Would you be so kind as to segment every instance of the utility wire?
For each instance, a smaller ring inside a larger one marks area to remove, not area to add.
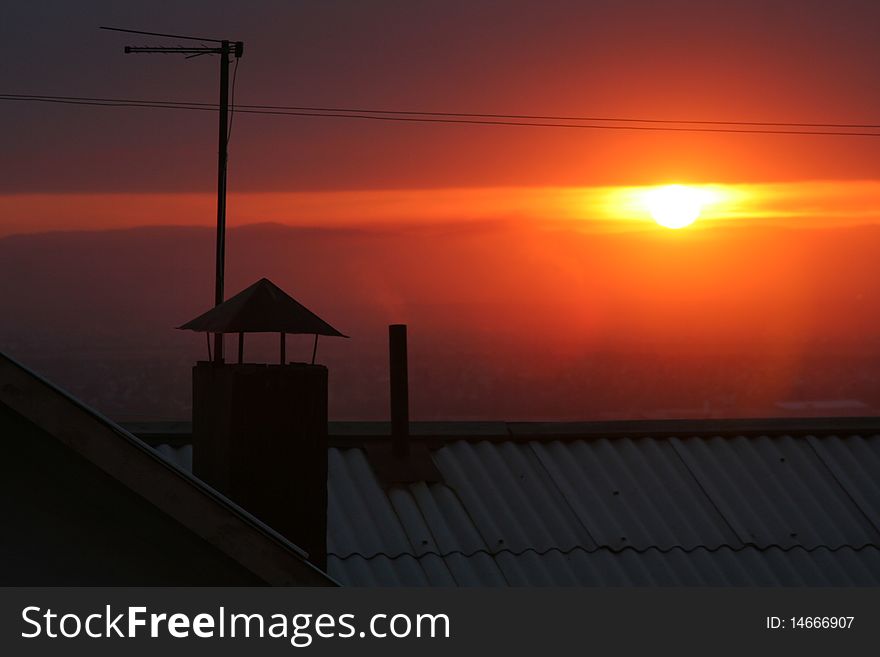
[[[545,115],[486,113],[371,109],[344,107],[326,107],[248,104],[241,104],[237,106],[244,109],[284,110],[293,111],[346,113],[364,113],[380,115],[428,116],[495,119],[510,119],[548,121],[580,121],[646,123],[692,125],[749,126],[804,128],[875,129],[880,129],[880,123],[825,123],[801,122],[735,121],[684,119],[668,119],[624,117]],[[146,100],[16,94],[0,94],[0,98],[77,100],[86,101],[97,101],[209,107],[217,108],[216,103],[211,103],[159,100]]]
[[[705,120],[666,119],[625,117],[604,117],[537,115],[517,114],[476,113],[368,109],[337,107],[275,106],[273,105],[240,105],[245,108],[324,112],[359,113],[416,116],[430,116],[472,118],[553,121],[611,122],[696,125],[794,127],[868,129],[880,129],[880,124],[774,122]]]
[[[688,127],[684,125],[658,125],[663,120],[655,119],[598,119],[577,118],[545,120],[516,120],[484,118],[455,118],[474,116],[469,114],[439,113],[410,113],[385,111],[381,114],[374,114],[372,110],[316,108],[288,108],[281,106],[238,105],[236,109],[238,113],[319,118],[353,119],[392,122],[533,127],[602,130],[627,130],[661,132],[749,134],[820,136],[879,137],[880,132],[850,131],[845,130],[880,129],[880,124],[805,124],[742,122],[713,122],[714,127]],[[38,102],[111,107],[131,107],[154,108],[196,111],[218,111],[217,105],[209,103],[188,103],[177,101],[150,101],[127,99],[91,99],[78,97],[36,96],[0,94],[0,101]],[[592,123],[566,123],[571,120],[586,121],[637,121],[652,122],[652,125],[603,125]],[[827,126],[838,128],[833,130],[795,129],[802,127],[812,127],[821,128]],[[707,122],[675,122],[668,123],[701,125]],[[774,126],[793,126],[789,130]],[[747,126],[771,126],[765,128]],[[276,106],[283,109],[269,109]],[[497,115],[514,117],[518,115]]]

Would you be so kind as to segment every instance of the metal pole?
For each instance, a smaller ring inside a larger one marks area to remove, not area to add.
[[[215,297],[215,306],[221,304],[224,300],[225,252],[227,156],[228,136],[228,105],[229,65],[230,45],[228,40],[222,40],[220,51],[220,85],[218,139],[218,173],[217,196],[217,216]],[[219,364],[223,362],[223,333],[215,333],[214,361]]]
[[[408,395],[407,332],[406,324],[389,325],[390,383],[392,451],[395,456],[402,458],[409,454],[409,418]]]
[[[238,350],[238,365],[243,363],[244,339],[244,333],[239,331]]]
[[[281,331],[280,336],[280,364],[283,365],[286,363],[286,333]]]
[[[230,55],[240,58],[243,53],[243,42],[237,41],[230,47],[230,40],[207,39],[191,36],[183,36],[103,26],[99,29],[196,41],[210,41],[221,46],[125,46],[124,53],[170,53],[185,54],[191,57],[212,54],[220,54],[220,74],[218,148],[217,223],[215,266],[215,307],[224,301],[225,261],[226,198],[229,127],[229,71]],[[215,333],[213,359],[209,353],[209,359],[218,364],[224,362],[223,333]],[[210,346],[210,334],[208,340]]]
[[[318,344],[318,334],[315,334],[314,339],[313,353],[312,356],[311,364],[315,364],[317,348]]]

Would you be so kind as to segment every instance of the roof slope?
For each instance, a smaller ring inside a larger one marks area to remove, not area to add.
[[[329,571],[345,583],[367,585],[880,585],[880,486],[880,436],[725,438],[715,437],[530,441],[526,443],[455,440],[434,452],[434,459],[445,479],[445,484],[418,484],[382,491],[361,449],[331,450],[330,468]]]
[[[329,463],[328,572],[345,584],[372,586],[588,585],[825,586],[880,585],[880,432],[831,432],[834,422],[823,418],[810,433],[807,421],[794,422],[798,435],[780,432],[779,422],[767,421],[768,435],[761,435],[758,420],[750,421],[746,435],[733,433],[695,435],[693,430],[709,431],[705,422],[659,426],[676,432],[646,435],[647,424],[622,424],[634,438],[610,424],[586,432],[558,425],[532,426],[526,437],[519,427],[507,434],[489,426],[481,435],[431,436],[432,456],[445,481],[383,488],[373,472],[364,449],[349,435],[350,447],[331,447]],[[186,448],[162,447],[171,458],[186,459]]]
[[[268,584],[281,585],[336,585],[335,581],[309,563],[301,550],[213,489],[163,458],[147,445],[126,431],[75,400],[0,352],[0,404],[140,497]]]

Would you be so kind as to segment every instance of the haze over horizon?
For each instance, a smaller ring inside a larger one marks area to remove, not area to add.
[[[795,229],[727,227],[669,239],[669,232],[584,234],[574,230],[507,220],[426,226],[318,229],[265,225],[230,230],[228,284],[230,295],[265,275],[352,338],[348,340],[321,339],[318,356],[331,370],[331,417],[335,419],[383,419],[387,412],[387,323],[409,323],[413,419],[581,419],[619,417],[699,417],[816,414],[808,405],[788,412],[778,402],[846,401],[842,407],[826,406],[825,414],[864,414],[880,406],[880,344],[874,328],[880,319],[873,281],[880,277],[880,263],[873,256],[880,244],[880,227]],[[0,278],[17,282],[4,288],[1,339],[4,349],[112,417],[123,419],[184,419],[189,416],[190,364],[206,357],[204,336],[173,329],[210,307],[213,229],[196,227],[153,227],[127,230],[63,232],[0,238]],[[276,337],[250,337],[245,357],[259,361],[277,359]],[[310,353],[310,341],[291,336],[288,356],[305,361]]]

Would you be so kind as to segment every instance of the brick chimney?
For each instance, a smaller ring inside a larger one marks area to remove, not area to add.
[[[325,366],[296,363],[280,365],[199,363],[193,369],[193,473],[306,551],[311,561],[322,568],[326,568],[328,372]]]

